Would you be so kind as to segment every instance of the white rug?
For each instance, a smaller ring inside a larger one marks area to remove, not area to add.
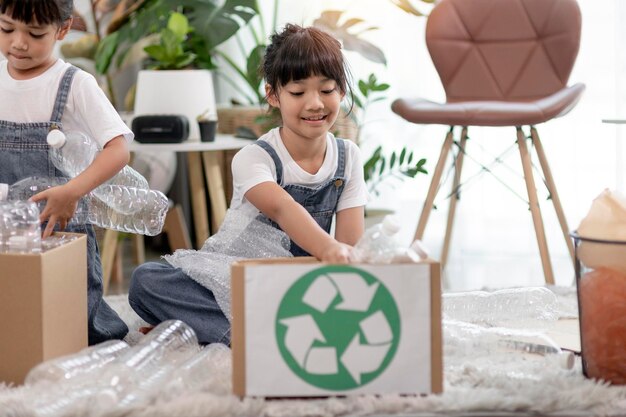
[[[444,349],[444,371],[445,381],[443,394],[418,397],[390,395],[301,400],[288,400],[240,399],[230,394],[230,357],[226,355],[197,389],[184,391],[164,389],[140,407],[131,408],[101,407],[94,400],[86,405],[78,405],[66,415],[73,416],[185,417],[238,416],[294,417],[301,416],[374,416],[478,415],[522,415],[535,413],[561,415],[626,415],[626,387],[614,387],[582,377],[579,358],[572,370],[563,369],[549,358],[532,355],[494,355],[482,356],[449,342]],[[22,387],[16,388],[0,387],[0,417],[37,416],[30,406],[37,391]],[[129,307],[125,295],[106,298],[130,326],[132,330],[127,340],[131,344],[143,336],[135,330],[143,323]],[[575,309],[575,294],[572,289],[554,289],[561,301],[562,315],[569,316]]]

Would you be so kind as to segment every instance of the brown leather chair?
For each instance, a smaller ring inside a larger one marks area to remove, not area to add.
[[[579,49],[581,25],[580,10],[575,0],[442,0],[433,10],[427,21],[426,32],[427,46],[446,93],[446,103],[437,103],[422,99],[396,99],[391,110],[411,123],[449,125],[450,129],[447,134],[432,179],[415,234],[415,239],[422,239],[432,206],[439,187],[446,159],[453,143],[460,148],[453,160],[454,176],[441,262],[443,267],[447,259],[469,126],[515,126],[532,217],[537,238],[546,283],[553,284],[554,280],[532,169],[531,159],[526,140],[530,140],[536,151],[550,196],[568,247],[573,260],[573,248],[564,214],[540,139],[535,126],[568,113],[580,98],[585,88],[582,83],[567,87],[567,83]],[[460,140],[453,139],[455,126],[461,126]],[[530,138],[526,137],[523,130],[524,125],[530,128]]]

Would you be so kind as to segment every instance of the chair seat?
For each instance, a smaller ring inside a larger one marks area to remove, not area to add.
[[[392,104],[392,110],[397,114],[412,123],[427,124],[439,124],[455,126],[510,126],[533,125],[545,122],[553,118],[561,116],[569,112],[580,98],[585,89],[585,85],[580,82],[572,86],[562,89],[553,94],[541,99],[525,102],[485,101],[465,101],[442,103],[438,103],[423,99],[397,99]]]

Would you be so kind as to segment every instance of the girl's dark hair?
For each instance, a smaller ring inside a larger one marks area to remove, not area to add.
[[[73,6],[73,0],[0,0],[0,13],[9,15],[12,19],[21,21],[29,24],[34,23],[42,25],[61,25],[72,16]]]
[[[352,90],[350,84],[350,72],[342,53],[340,42],[327,33],[314,27],[303,27],[288,23],[280,33],[274,33],[270,39],[270,43],[267,47],[261,68],[262,75],[272,92],[277,92],[279,88],[290,82],[304,79],[314,75],[326,77],[335,81],[341,93],[352,96]]]

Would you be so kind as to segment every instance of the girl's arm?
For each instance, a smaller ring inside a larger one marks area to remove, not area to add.
[[[126,141],[123,136],[117,136],[108,142],[89,167],[79,175],[61,186],[51,188],[35,195],[30,200],[35,201],[46,200],[45,208],[40,215],[40,221],[49,220],[43,234],[44,238],[50,236],[56,223],[59,223],[63,231],[76,210],[79,199],[115,175],[129,162],[130,156]]]
[[[353,257],[353,248],[349,245],[334,239],[320,227],[305,209],[277,184],[273,182],[263,182],[249,189],[245,194],[245,198],[256,207],[265,215],[277,223],[281,228],[293,241],[310,254],[322,261],[336,263],[349,263]],[[344,230],[344,238],[348,236],[348,232]]]
[[[355,245],[364,233],[364,206],[359,206],[342,210],[336,213],[335,234],[335,239],[346,244],[353,246]]]

